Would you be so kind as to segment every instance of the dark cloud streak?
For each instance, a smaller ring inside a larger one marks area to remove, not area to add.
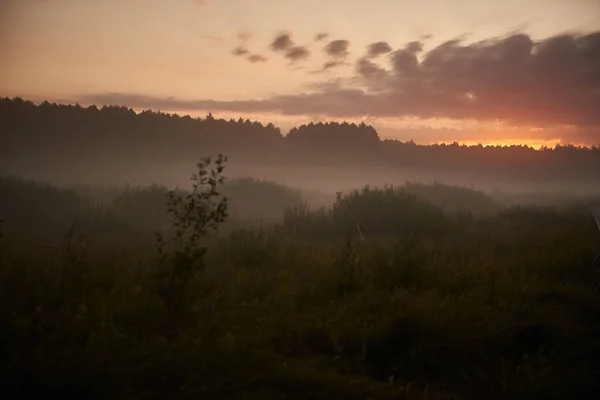
[[[390,53],[392,50],[391,46],[386,42],[384,41],[379,41],[381,42],[377,42],[370,44],[367,48],[367,56],[371,58],[374,58],[384,54]]]
[[[408,43],[405,48],[408,51],[412,53],[418,53],[422,51],[423,51],[423,44],[419,41],[415,41]]]
[[[287,33],[282,33],[278,35],[277,35],[275,39],[271,42],[270,47],[273,51],[284,51],[290,49],[294,44],[292,40],[291,39],[291,35]]]
[[[364,117],[366,111],[363,105],[368,103],[370,107],[374,106],[381,109],[389,105],[387,96],[371,96],[360,90],[343,88],[345,85],[335,81],[315,85],[316,88],[328,90],[320,95],[310,94],[277,96],[273,98],[262,100],[246,100],[226,101],[204,100],[182,100],[171,97],[162,98],[137,94],[119,93],[92,94],[70,99],[66,102],[83,104],[114,105],[133,107],[139,109],[150,109],[168,111],[194,111],[212,112],[216,111],[227,112],[256,112],[280,113],[289,116],[300,115],[296,107],[302,103],[302,115],[327,115],[333,118]],[[600,136],[600,127],[596,126],[553,126],[546,129],[537,131],[506,132],[487,131],[483,132],[479,129],[472,131],[465,139],[480,140],[482,134],[491,139],[500,140],[507,137],[534,139],[551,139],[562,138],[572,142],[579,143],[598,144]],[[413,133],[412,137],[425,137],[430,134],[432,140],[440,140],[440,132],[446,130],[451,131],[449,137],[455,141],[458,131],[448,128],[434,128],[426,127],[410,128]],[[334,113],[326,112],[335,103],[347,103],[343,113]],[[399,132],[406,128],[393,128],[394,131]],[[398,116],[393,111],[389,116]],[[389,110],[393,110],[393,106],[389,106]]]
[[[315,41],[319,42],[329,37],[330,35],[327,33],[323,32],[315,35]]]
[[[367,58],[362,58],[357,61],[356,67],[356,72],[362,77],[369,78],[374,78],[378,80],[387,76],[387,71]]]
[[[339,66],[346,64],[342,61],[328,61],[323,64],[323,69],[326,70]]]
[[[259,54],[250,54],[247,58],[250,63],[260,63],[268,61],[266,60],[268,59],[264,56]]]
[[[277,35],[269,45],[272,51],[284,53],[284,57],[293,63],[308,58],[310,55],[310,51],[304,46],[295,45],[294,41],[291,38],[291,34],[283,32]]]
[[[240,57],[244,57],[249,62],[253,64],[258,63],[262,63],[267,61],[266,57],[260,54],[252,53],[250,51],[244,44],[237,46],[232,52],[234,56]],[[240,31],[237,36],[239,40],[243,43],[247,42],[251,36],[250,32],[244,31]]]
[[[288,49],[285,54],[286,58],[292,61],[297,61],[308,58],[310,54],[309,50],[302,46],[293,46]]]
[[[248,49],[247,49],[243,46],[238,46],[233,50],[233,54],[236,56],[241,56],[245,55],[249,53]]]
[[[331,57],[339,58],[343,58],[347,56],[350,43],[348,40],[335,40],[328,43],[325,47],[325,52]]]

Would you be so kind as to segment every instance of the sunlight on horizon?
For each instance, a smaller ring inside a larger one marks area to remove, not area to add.
[[[513,139],[509,140],[480,141],[482,142],[474,141],[457,141],[458,145],[475,146],[480,145],[484,147],[502,147],[521,146],[525,146],[539,150],[543,148],[553,148],[557,145],[561,145],[563,144],[561,139],[540,140],[522,139]],[[570,143],[574,146],[586,146],[582,144]],[[440,143],[452,144],[447,142],[438,142],[439,145]]]

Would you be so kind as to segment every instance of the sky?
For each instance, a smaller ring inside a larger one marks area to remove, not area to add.
[[[293,126],[318,120],[372,123],[382,137],[426,143],[457,141],[461,143],[551,145],[558,143],[596,145],[600,143],[600,0],[280,0],[0,0],[0,96],[81,104],[118,105],[201,116],[211,112],[218,117],[248,118],[277,124],[284,133]]]

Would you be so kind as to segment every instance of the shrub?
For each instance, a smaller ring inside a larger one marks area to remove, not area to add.
[[[167,319],[171,325],[178,315],[189,285],[199,271],[204,268],[203,259],[207,249],[200,241],[211,231],[216,230],[221,223],[226,220],[228,203],[226,197],[221,197],[218,189],[225,179],[223,174],[226,158],[220,154],[214,163],[214,168],[210,169],[212,162],[211,157],[205,157],[197,164],[198,172],[192,175],[192,191],[186,194],[182,194],[172,190],[167,193],[167,210],[172,216],[173,235],[166,241],[161,231],[156,233],[156,245],[159,256],[160,271],[159,276],[159,294],[164,303]]]

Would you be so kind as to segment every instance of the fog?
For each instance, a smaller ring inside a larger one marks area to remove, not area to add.
[[[200,157],[222,154],[228,157],[226,176],[230,178],[249,177],[276,182],[290,187],[329,195],[365,186],[399,185],[407,182],[442,183],[470,187],[490,193],[499,192],[513,195],[543,193],[579,195],[600,194],[600,149],[568,145],[535,150],[526,146],[494,147],[451,145],[419,145],[414,143],[380,139],[375,128],[365,124],[333,123],[310,123],[283,133],[272,124],[265,125],[247,120],[228,121],[211,117],[193,118],[148,111],[137,113],[123,106],[87,107],[47,103],[35,104],[26,100],[5,98],[0,101],[0,115],[3,121],[0,131],[0,172],[5,175],[32,179],[62,185],[112,186],[161,184],[170,187],[185,187]]]

